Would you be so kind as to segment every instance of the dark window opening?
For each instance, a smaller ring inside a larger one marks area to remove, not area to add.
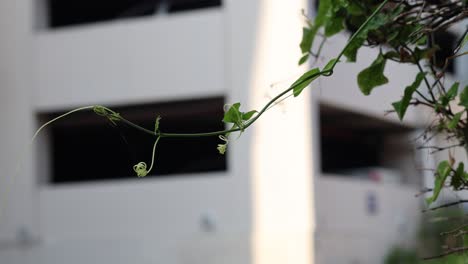
[[[435,53],[435,65],[439,68],[443,68],[445,64],[447,58],[453,55],[453,52],[456,47],[457,38],[455,34],[448,32],[445,31],[441,32],[434,32],[434,44],[439,47]],[[447,65],[446,72],[455,73],[454,60],[449,60]]]
[[[90,23],[101,21],[106,21],[116,19],[151,15],[156,12],[159,0],[94,0],[72,0],[68,1],[58,0],[48,0],[49,26],[53,28],[71,25]]]
[[[320,122],[321,166],[322,172],[326,175],[336,175],[385,182],[414,182],[418,181],[414,167],[405,168],[407,161],[414,163],[412,144],[409,135],[412,129],[373,117],[323,104],[320,107]]]
[[[85,24],[125,18],[139,17],[153,15],[160,9],[165,12],[166,7],[168,12],[174,12],[221,6],[221,0],[96,0],[71,0],[67,1],[61,0],[47,0],[48,20],[49,27],[55,28],[73,25]]]
[[[204,8],[214,7],[221,6],[221,0],[169,0],[168,3],[168,11],[170,12],[174,12],[185,11]]]
[[[139,162],[145,161],[149,168],[151,161],[152,149],[155,138],[119,122],[114,126],[104,118],[96,115],[92,112],[77,113],[57,122],[49,129],[51,161],[51,174],[48,182],[55,183],[61,183],[128,178],[137,178],[132,167]],[[224,130],[224,124],[222,124],[224,99],[220,97],[215,98],[120,107],[112,108],[129,120],[151,130],[154,126],[156,115],[161,115],[160,128],[163,132],[191,133]],[[227,167],[225,155],[220,155],[216,148],[220,141],[217,137],[184,138],[162,138],[158,144],[156,153],[155,164],[151,173],[146,177],[159,177],[180,174],[220,171],[225,171]],[[48,120],[62,113],[41,114],[41,120]]]

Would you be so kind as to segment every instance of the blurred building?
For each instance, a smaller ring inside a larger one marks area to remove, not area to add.
[[[222,110],[225,103],[242,102],[242,110],[260,109],[268,100],[292,83],[306,69],[297,67],[303,20],[301,8],[314,12],[313,5],[305,1],[187,0],[118,0],[110,1],[2,0],[0,4],[0,147],[0,263],[251,263],[255,264],[294,263],[378,263],[393,245],[411,245],[417,230],[420,200],[414,198],[422,179],[418,166],[424,167],[427,162],[408,145],[429,117],[410,111],[405,122],[400,124],[395,115],[383,115],[399,99],[405,86],[412,82],[414,68],[388,63],[386,71],[392,82],[366,98],[358,91],[356,74],[376,57],[376,51],[360,50],[358,64],[339,64],[332,77],[319,79],[297,99],[292,97],[273,108],[237,140],[235,134],[225,157],[216,153],[217,138],[184,141],[168,140],[158,146],[155,174],[142,179],[136,178],[130,168],[138,161],[150,161],[152,139],[125,127],[112,127],[90,112],[77,114],[47,129],[31,147],[29,142],[38,125],[58,114],[80,106],[99,104],[111,107],[130,119],[151,129],[156,115],[162,114],[161,130],[177,132],[222,129]],[[331,59],[342,49],[348,34],[327,40],[322,57]],[[323,65],[328,61],[320,57],[316,65]]]

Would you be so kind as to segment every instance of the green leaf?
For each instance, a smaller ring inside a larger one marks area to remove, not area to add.
[[[443,106],[447,106],[451,100],[455,99],[455,98],[458,93],[459,83],[457,82],[455,83],[454,83],[445,95],[442,95],[440,99],[442,107]]]
[[[241,104],[240,103],[236,103],[232,105],[231,105],[224,115],[223,122],[227,123],[231,123],[238,124],[241,120],[242,115],[240,111],[239,110]]]
[[[333,7],[332,6],[332,1],[330,0],[320,0],[319,3],[319,7],[314,22],[314,26],[320,27],[321,26],[325,24],[327,19],[331,16]]]
[[[256,109],[245,113],[242,113],[242,120],[246,121],[250,119],[255,113],[257,113]]]
[[[456,128],[464,111],[462,111],[460,112],[455,114],[451,121],[447,124],[447,128],[451,130]]]
[[[463,162],[460,162],[453,176],[452,177],[450,185],[456,190],[459,190],[464,184],[465,179],[464,164]]]
[[[394,51],[390,51],[386,53],[385,52],[384,57],[387,59],[398,59],[400,58],[400,54],[398,52]]]
[[[302,39],[300,43],[300,47],[303,54],[309,52],[311,48],[312,43],[314,38],[314,33],[312,29],[304,27],[303,30]],[[301,64],[303,63],[298,63]],[[302,58],[301,59],[302,61]]]
[[[369,22],[362,30],[360,34],[356,35],[356,37],[352,41],[348,43],[348,45],[343,54],[347,57],[348,61],[353,62],[355,62],[358,49],[362,46],[367,38],[369,32],[373,30],[375,30],[386,24],[391,18],[390,16],[379,13],[371,20]]]
[[[328,37],[332,36],[341,31],[345,28],[344,24],[345,18],[345,13],[340,11],[347,9],[348,5],[348,0],[330,0],[329,8],[326,13],[326,19],[323,23],[325,30],[325,36]]]
[[[331,0],[332,10],[334,14],[340,11],[340,9],[347,9],[349,5],[349,4],[348,0]]]
[[[301,65],[307,61],[309,57],[309,56],[308,52],[307,54],[303,55],[300,59],[298,63],[298,65]]]
[[[459,82],[455,82],[451,87],[447,93],[447,96],[449,100],[453,100],[456,96],[458,94]]]
[[[338,33],[344,29],[345,28],[344,23],[345,19],[344,17],[333,15],[335,16],[330,17],[325,24],[325,36],[328,37],[332,36]]]
[[[427,36],[424,36],[420,38],[416,43],[418,46],[426,46],[428,41]]]
[[[370,66],[359,73],[357,78],[359,87],[361,91],[364,95],[369,95],[374,88],[381,85],[388,83],[388,79],[384,75],[384,71],[386,62],[385,58],[380,52],[378,56]]]
[[[405,114],[408,107],[413,94],[418,88],[424,78],[425,74],[420,72],[421,73],[418,73],[415,80],[411,85],[406,87],[404,93],[402,100],[392,103],[392,105],[397,113],[400,120],[403,120]]]
[[[439,195],[441,190],[444,186],[445,181],[449,174],[451,170],[451,167],[448,161],[443,161],[438,164],[437,171],[436,171],[434,187],[432,196],[426,199],[426,201],[429,205],[435,201],[436,201]]]
[[[465,36],[462,42],[461,42],[459,50],[462,50],[465,45],[468,44],[468,34],[465,34]]]
[[[465,86],[463,90],[460,94],[460,100],[459,105],[464,107],[467,108],[468,108],[468,85],[466,86]]]
[[[365,9],[359,5],[359,4],[354,1],[350,1],[350,2],[347,9],[348,13],[352,15],[353,16],[360,16],[364,14],[365,13]]]
[[[332,10],[332,5],[331,0],[321,0],[319,3],[319,8],[313,24],[309,24],[309,28],[303,28],[302,41],[301,39],[300,47],[303,54],[308,53],[311,49],[313,45],[315,37],[320,28],[325,24],[331,14]]]
[[[320,72],[319,68],[315,68],[311,70],[310,70],[305,73],[300,77],[292,84],[294,97],[297,97],[311,82],[320,76]]]
[[[244,126],[244,121],[246,121],[250,119],[257,111],[253,110],[246,113],[240,111],[240,108],[241,104],[239,103],[234,103],[228,110],[224,115],[223,122],[228,123],[232,123],[234,128],[238,127],[242,130]]]
[[[354,40],[349,43],[343,54],[345,55],[349,63],[350,62],[355,62],[356,60],[357,52],[362,45],[364,44],[365,40],[365,38],[360,37],[356,37]]]
[[[322,71],[325,72],[332,70],[332,68],[335,64],[337,62],[337,58],[334,58],[330,60],[323,69]]]

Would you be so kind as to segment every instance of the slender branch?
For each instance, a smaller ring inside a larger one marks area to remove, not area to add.
[[[461,142],[459,143],[447,146],[442,147],[436,146],[420,146],[416,148],[418,149],[432,149],[437,151],[441,151],[452,148],[457,147],[462,147],[464,144],[464,142]]]
[[[467,28],[459,40],[453,53],[455,54],[459,52],[459,51],[462,47],[462,45],[464,41],[464,40],[468,34],[468,26]]]
[[[426,188],[422,190],[418,193],[414,195],[416,196],[414,197],[418,197],[426,193],[433,191],[434,190],[430,188]]]
[[[431,260],[441,258],[455,253],[467,251],[468,249],[468,247],[457,247],[459,248],[454,248],[443,253],[435,256],[427,257],[423,258],[423,260]]]
[[[425,212],[432,211],[443,208],[445,208],[453,206],[464,203],[468,203],[468,200],[457,200],[459,201],[452,202],[438,206],[422,210],[423,214]]]
[[[138,125],[122,117],[121,116],[119,121],[120,121],[132,127],[145,133],[150,134],[156,136],[157,136],[157,133],[154,131],[149,130]]]
[[[431,103],[434,103],[438,100],[436,100],[434,95],[431,89],[431,87],[425,75],[424,76],[424,81],[427,87],[432,100],[432,101],[425,99],[427,101]],[[421,73],[424,73],[424,71],[419,61],[415,60],[415,64],[416,64],[418,68]],[[415,55],[411,49],[407,49],[412,53],[413,58],[415,58]],[[421,95],[419,92],[418,94],[421,96]],[[424,98],[423,96],[422,98]]]
[[[467,224],[460,226],[455,229],[448,231],[440,233],[441,236],[449,235],[455,233],[456,233],[461,230],[468,227],[468,224]]]
[[[95,107],[93,106],[85,106],[75,109],[74,109],[59,116],[51,120],[50,120],[37,129],[32,138],[31,141],[34,141],[38,134],[47,126],[55,122],[60,119],[65,117],[73,113],[85,110],[93,109]]]

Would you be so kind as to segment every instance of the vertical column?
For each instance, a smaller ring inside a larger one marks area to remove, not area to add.
[[[1,36],[0,49],[0,120],[1,127],[0,147],[0,241],[20,242],[28,239],[34,234],[36,222],[33,205],[34,197],[34,180],[31,165],[31,158],[33,150],[29,144],[31,140],[33,125],[30,103],[30,72],[29,68],[31,36],[31,14],[30,6],[33,1],[15,0],[0,1],[0,32]]]
[[[313,236],[314,220],[312,175],[313,171],[310,100],[309,92],[305,91],[299,98],[292,97],[267,112],[243,137],[247,137],[249,145],[248,167],[250,171],[252,204],[252,261],[257,264],[292,263],[313,263]],[[300,9],[306,9],[306,1],[302,0],[288,1],[274,0],[262,1],[230,1],[229,6],[229,46],[230,59],[231,95],[242,102],[250,102],[244,110],[259,109],[272,97],[290,85],[306,69],[301,69],[296,65],[300,55],[299,45],[302,32],[303,20]]]

